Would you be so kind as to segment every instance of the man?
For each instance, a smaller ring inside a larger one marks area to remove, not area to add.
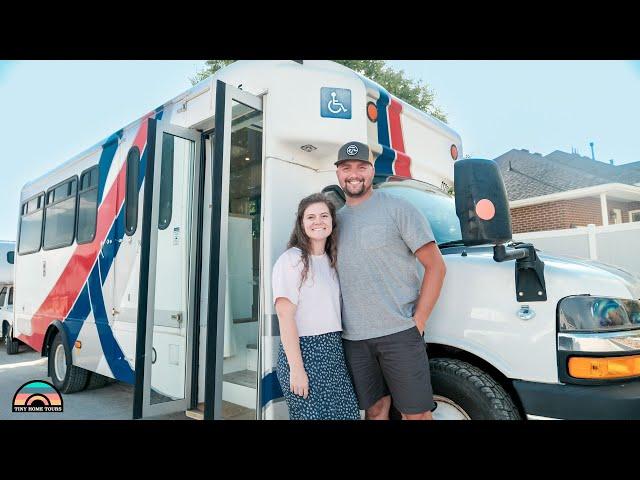
[[[367,419],[388,419],[392,399],[405,420],[431,420],[435,404],[433,398],[428,361],[423,336],[426,322],[439,296],[446,270],[445,265],[428,222],[420,212],[409,202],[380,190],[372,190],[374,174],[373,156],[367,145],[359,142],[349,142],[340,148],[336,163],[338,181],[346,196],[346,205],[338,211],[338,259],[337,264],[343,302],[343,341],[346,359],[351,372],[360,407],[365,410]],[[425,274],[421,285],[415,258],[425,267]]]

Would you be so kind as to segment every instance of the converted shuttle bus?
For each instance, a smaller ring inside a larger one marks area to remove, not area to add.
[[[390,95],[380,86],[342,66],[328,61],[237,61],[21,189],[18,244],[15,260],[15,320],[9,336],[48,356],[49,376],[62,393],[72,393],[110,378],[135,385],[133,419],[186,410],[191,417],[210,419],[287,419],[287,410],[275,373],[280,331],[271,293],[271,267],[285,249],[300,198],[322,190],[339,206],[345,202],[333,166],[339,146],[350,140],[367,143],[375,153],[376,187],[409,200],[428,218],[447,264],[447,277],[426,332],[438,418],[640,418],[640,279],[615,268],[591,262],[548,256],[529,245],[512,245],[509,213],[500,176],[487,160],[461,160],[462,140],[450,127]]]

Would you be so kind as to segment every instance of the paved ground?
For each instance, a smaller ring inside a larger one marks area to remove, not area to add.
[[[47,374],[47,359],[25,346],[21,346],[20,353],[10,356],[6,354],[4,342],[0,340],[0,420],[23,419],[67,419],[131,420],[132,416],[133,394],[133,386],[119,382],[92,390],[87,390],[71,394],[63,394],[64,408],[63,413],[13,413],[11,409],[14,393],[24,384],[33,380],[45,380],[51,382]],[[183,412],[154,418],[155,419],[182,420],[190,420]]]

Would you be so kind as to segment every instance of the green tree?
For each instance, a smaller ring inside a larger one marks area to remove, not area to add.
[[[387,65],[384,60],[337,60],[335,61],[378,83],[392,94],[413,106],[428,113],[446,123],[446,115],[439,106],[435,105],[435,92],[421,81],[408,78],[403,70],[397,70]],[[213,74],[218,70],[235,61],[233,60],[206,60],[204,69],[197,72],[196,76],[190,79],[193,85]]]

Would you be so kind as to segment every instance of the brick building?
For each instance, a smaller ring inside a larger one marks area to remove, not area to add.
[[[501,171],[507,191],[511,209],[513,233],[573,228],[590,224],[603,225],[640,221],[640,162],[618,166],[593,160],[579,155],[556,151],[544,156],[524,150],[514,149],[495,159]]]

